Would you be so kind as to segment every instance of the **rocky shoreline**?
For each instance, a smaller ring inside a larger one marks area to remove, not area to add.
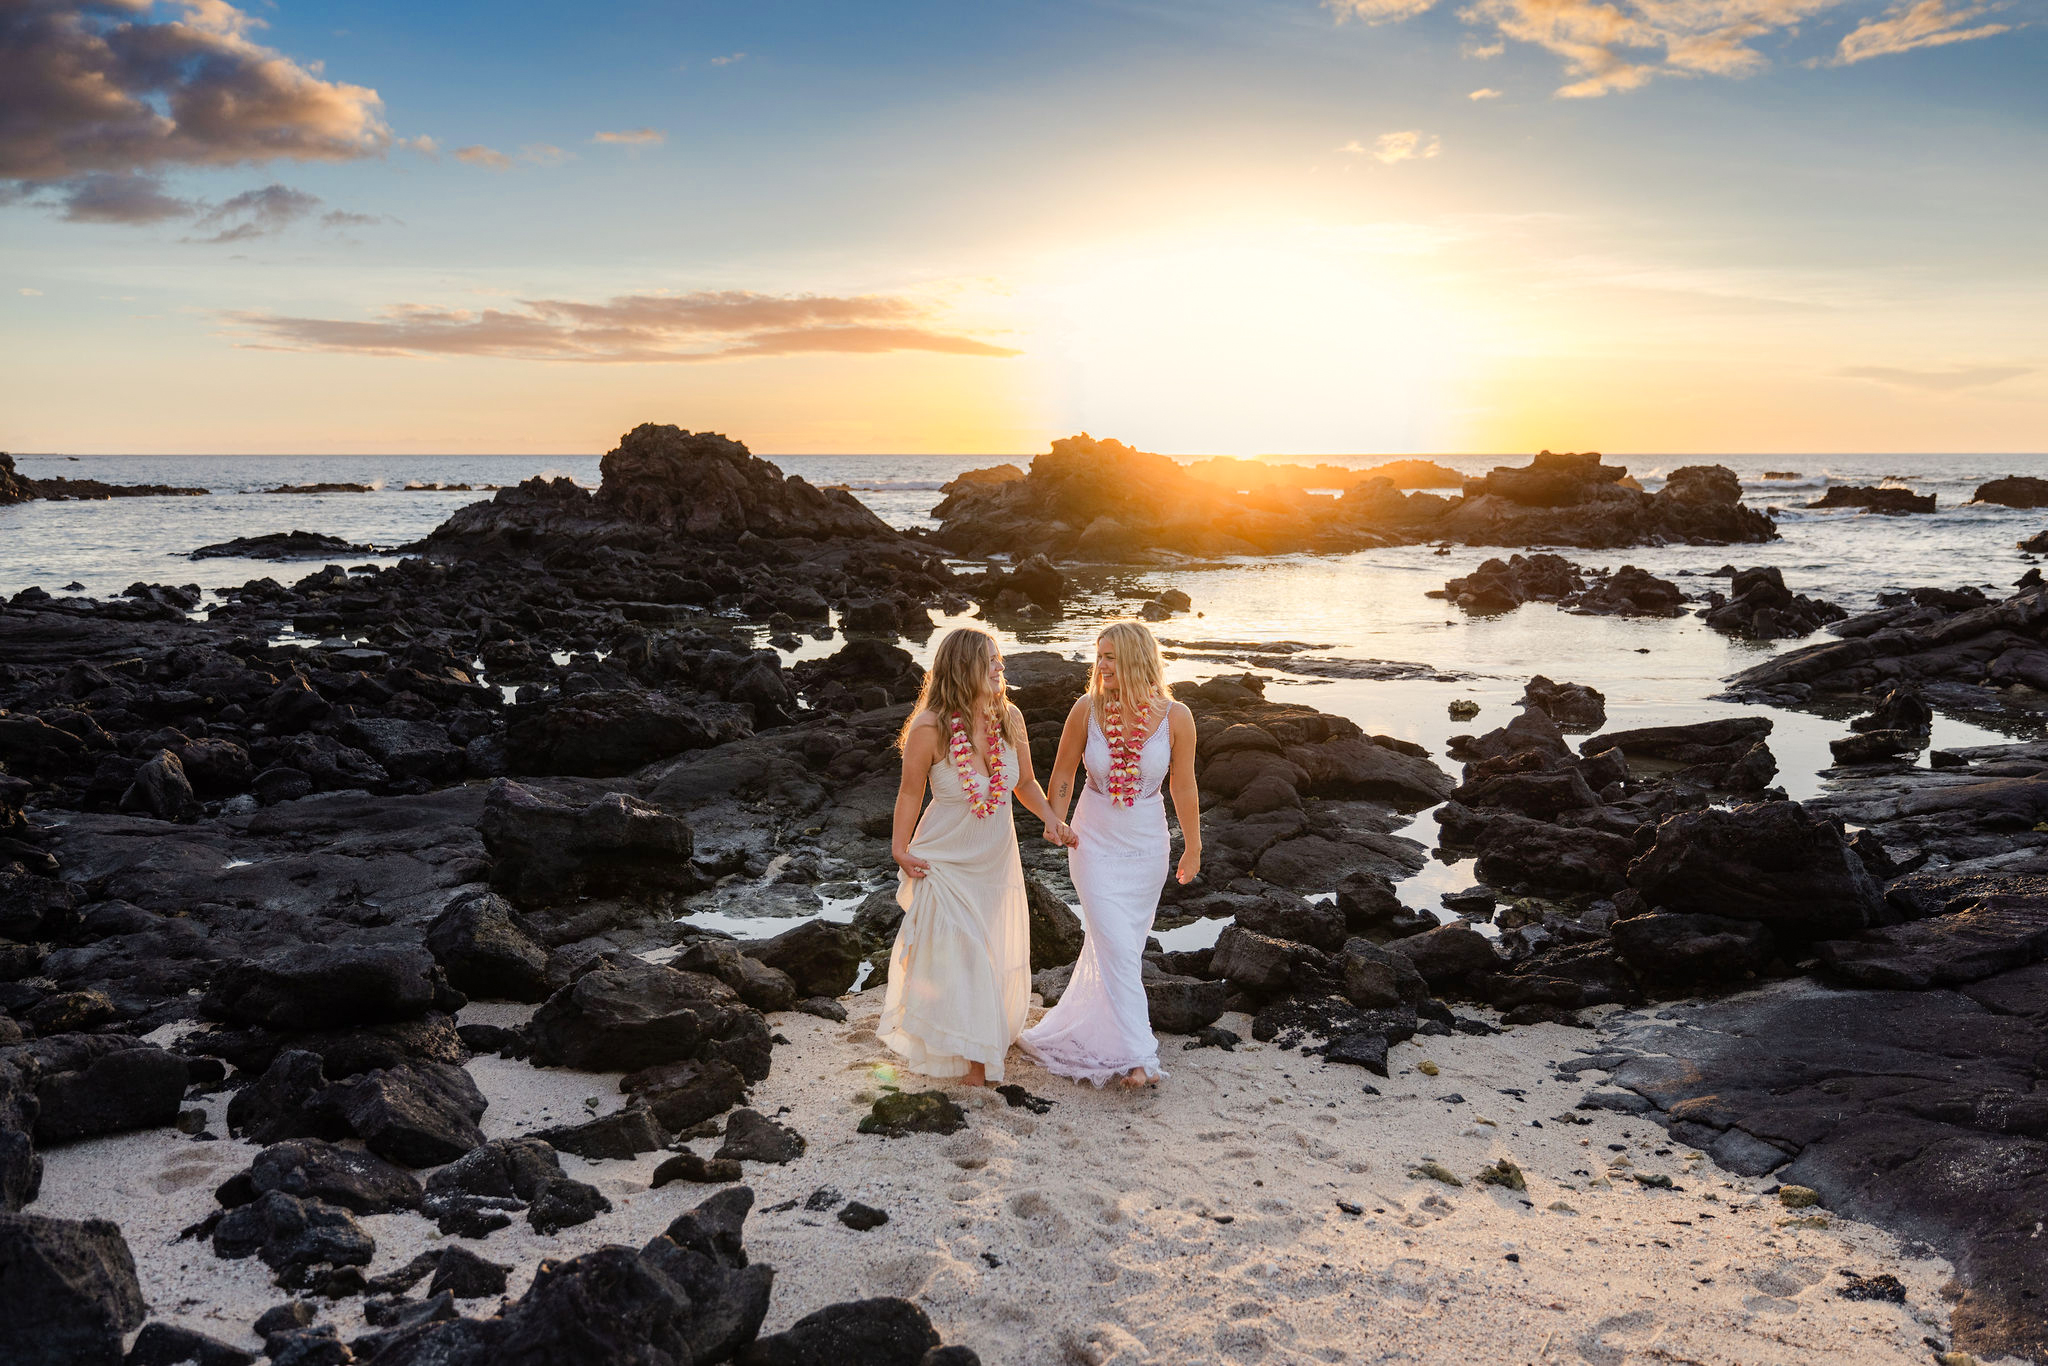
[[[262,1145],[220,1193],[188,1256],[260,1259],[301,1320],[257,1333],[278,1361],[472,1362],[626,1323],[674,1360],[968,1362],[902,1300],[820,1307],[812,1343],[760,1331],[769,1293],[739,1247],[745,1178],[856,1134],[805,1134],[750,1101],[778,1086],[786,1019],[846,1020],[850,990],[879,984],[896,921],[886,842],[899,729],[921,674],[893,637],[928,635],[934,612],[1059,613],[1070,559],[1119,559],[1141,543],[1202,555],[1453,539],[1492,545],[1766,542],[1774,533],[1724,469],[1679,470],[1652,496],[1594,456],[1547,457],[1473,481],[1456,501],[1364,485],[1332,498],[1179,483],[1153,456],[1077,437],[1019,475],[956,483],[929,538],[894,531],[845,493],[786,477],[727,438],[643,425],[606,456],[599,490],[537,478],[459,511],[393,568],[328,566],[289,585],[264,577],[220,595],[145,583],[108,602],[17,593],[0,616],[0,1204],[0,1265],[56,1267],[51,1321],[76,1360],[117,1359],[142,1311],[118,1228],[43,1219],[34,1207],[47,1153],[141,1131]],[[1882,756],[1805,805],[1774,789],[1769,715],[1612,731],[1596,690],[1533,677],[1510,724],[1453,741],[1454,777],[1421,748],[1310,707],[1267,700],[1256,673],[1175,684],[1197,717],[1208,865],[1199,884],[1169,885],[1159,929],[1224,921],[1213,947],[1147,955],[1153,1024],[1196,1048],[1251,1040],[1324,1069],[1389,1080],[1413,1041],[1600,1023],[1594,1108],[1651,1117],[1731,1171],[1809,1187],[1824,1205],[1932,1244],[1958,1269],[1954,1342],[1976,1352],[2047,1353],[2039,1278],[2021,1226],[2048,1213],[2048,1139],[2034,1094],[2048,1023],[2048,901],[2033,885],[2039,746],[1953,752],[1933,771]],[[1860,701],[1879,749],[1909,754],[1928,704],[1996,709],[2048,671],[2038,573],[2005,602],[1928,589],[1736,677],[1736,694],[1775,707]],[[642,1249],[591,1247],[485,1315],[456,1312],[453,1282],[503,1285],[464,1246],[522,1224],[540,1241],[599,1219],[612,1199],[581,1163],[656,1162],[647,1178],[727,1187]],[[1446,588],[1467,610],[1568,597],[1588,610],[1682,612],[1683,590],[1532,554]],[[495,1064],[620,1073],[615,1101],[504,1133],[471,1071]],[[1829,605],[1792,595],[1774,569],[1732,570],[1702,609],[1715,627],[1769,640],[1825,627]],[[1057,853],[1028,845],[1035,987],[1054,1000],[1079,944]],[[1403,832],[1425,810],[1482,882],[1441,926],[1393,892],[1431,853]],[[1007,662],[1041,768],[1086,669],[1056,653],[1015,651]],[[370,1216],[456,1241],[403,1285],[372,1265]],[[874,1129],[951,1123],[939,1102],[875,1095]],[[798,917],[776,938],[734,940],[679,913]],[[1286,660],[1291,643],[1189,641],[1216,659]],[[344,1342],[311,1311],[348,1302],[375,1329]],[[1616,1013],[1705,995],[1725,998],[1625,1028]],[[1918,1029],[1879,1059],[1805,1055]],[[775,644],[844,639],[834,652],[787,666]],[[948,558],[971,545],[1015,558],[974,573]],[[501,1024],[478,1015],[484,1002],[525,1003]]]

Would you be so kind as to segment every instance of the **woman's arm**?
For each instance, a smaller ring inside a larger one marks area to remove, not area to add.
[[[1191,711],[1183,704],[1175,703],[1169,714],[1172,750],[1169,784],[1176,816],[1182,829],[1184,850],[1177,869],[1177,879],[1183,884],[1193,881],[1200,873],[1202,845],[1199,797],[1195,773],[1196,729]]]
[[[1046,839],[1056,844],[1065,844],[1065,826],[1056,815],[1035,776],[1028,743],[1017,745],[1018,778],[1013,793],[1013,801],[1039,818],[1044,823]],[[1013,705],[1010,709],[1018,733],[1023,733],[1024,725],[1021,713]]]
[[[1055,759],[1048,798],[1068,837],[1061,842],[1071,847],[1078,843],[1078,835],[1065,825],[1085,744],[1089,699],[1085,695],[1076,701],[1064,723],[1060,742]]]
[[[913,726],[904,746],[902,772],[893,812],[891,853],[893,858],[910,878],[922,878],[930,870],[927,862],[910,854],[908,847],[923,807],[928,773],[937,756],[938,730],[936,723],[921,718]]]

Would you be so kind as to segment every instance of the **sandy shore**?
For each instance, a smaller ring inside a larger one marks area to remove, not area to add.
[[[810,1150],[789,1166],[748,1166],[758,1202],[746,1236],[750,1255],[779,1269],[769,1331],[831,1302],[887,1293],[917,1299],[948,1341],[972,1345],[991,1366],[1052,1363],[1471,1362],[1924,1363],[1947,1336],[1946,1262],[1910,1256],[1882,1231],[1759,1196],[1771,1182],[1728,1176],[1643,1121],[1599,1111],[1560,1123],[1587,1087],[1558,1079],[1548,1065],[1594,1043],[1588,1031],[1536,1025],[1493,1037],[1426,1038],[1393,1049],[1390,1080],[1259,1044],[1188,1051],[1166,1039],[1167,1081],[1153,1093],[1095,1092],[1014,1060],[1008,1078],[1056,1105],[1042,1116],[957,1086],[970,1128],[953,1136],[862,1137],[854,1126],[893,1071],[873,1032],[880,991],[847,998],[848,1024],[788,1013],[771,1021],[787,1040],[753,1103],[806,1135]],[[213,1186],[248,1163],[253,1147],[159,1130],[50,1149],[38,1213],[120,1220],[155,1314],[255,1348],[246,1325],[284,1296],[258,1261],[226,1262],[176,1232],[214,1210]],[[520,1222],[468,1247],[516,1267],[510,1292],[522,1293],[539,1258],[646,1239],[712,1188],[646,1185],[662,1153],[630,1161],[562,1163],[615,1201],[613,1213],[545,1239]],[[545,1070],[488,1056],[469,1065],[491,1105],[483,1128],[496,1138],[618,1107],[617,1076]],[[372,1274],[398,1266],[440,1239],[426,1220],[405,1213],[362,1220],[379,1244]],[[802,1203],[823,1186],[888,1212],[887,1225],[861,1233]],[[1908,1291],[1905,1305],[1840,1299],[1841,1272],[1896,1274]],[[1508,1157],[1526,1174],[1526,1193],[1473,1182],[1480,1169]],[[324,1309],[346,1339],[364,1330],[359,1300]],[[514,1023],[529,1007],[471,1006],[464,1020]],[[1462,1187],[1409,1174],[1425,1159],[1464,1179]],[[1673,1190],[1643,1187],[1635,1174],[1669,1176]],[[223,1095],[208,1102],[220,1133]]]

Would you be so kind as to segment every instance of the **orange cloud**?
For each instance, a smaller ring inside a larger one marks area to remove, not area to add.
[[[1497,37],[1493,43],[1468,47],[1468,55],[1497,55],[1501,38],[1539,46],[1562,58],[1571,79],[1554,93],[1563,98],[1588,98],[1639,88],[1659,76],[1747,76],[1769,65],[1758,40],[1793,36],[1810,20],[1847,6],[1852,0],[1470,0],[1459,12],[1460,19]],[[1950,0],[1908,0],[1879,18],[1864,20],[1842,40],[1830,63],[1842,65],[1881,55],[1994,36],[2011,30],[2011,24],[1975,22],[2001,7],[1998,2],[1950,4]],[[1352,18],[1375,24],[1404,20],[1434,8],[1438,0],[1323,0],[1340,22]]]
[[[666,133],[650,127],[621,131],[601,131],[595,134],[592,140],[597,143],[636,146],[659,145],[665,142]]]
[[[2003,23],[1970,24],[1991,12],[1996,6],[1981,4],[1949,9],[1944,0],[1921,0],[1914,4],[1895,7],[1882,18],[1865,21],[1842,39],[1833,64],[1847,65],[1874,57],[1989,37],[2010,31],[2011,26]]]
[[[986,357],[1013,357],[1018,351],[930,326],[929,310],[911,300],[887,296],[780,296],[741,291],[704,291],[680,295],[628,295],[596,303],[562,300],[523,301],[517,310],[462,310],[401,303],[370,321],[289,317],[253,312],[228,314],[228,321],[252,337],[242,345],[278,349],[411,356],[451,355],[593,363],[682,363],[819,352],[868,353],[915,351]]]

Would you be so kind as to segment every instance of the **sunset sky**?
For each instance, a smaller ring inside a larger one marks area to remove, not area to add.
[[[1049,0],[1045,3],[389,4],[0,0],[0,448],[23,452],[587,452],[646,419],[726,432],[761,452],[1030,452],[1080,429],[1168,452],[1899,452],[2048,451],[2048,0]]]

